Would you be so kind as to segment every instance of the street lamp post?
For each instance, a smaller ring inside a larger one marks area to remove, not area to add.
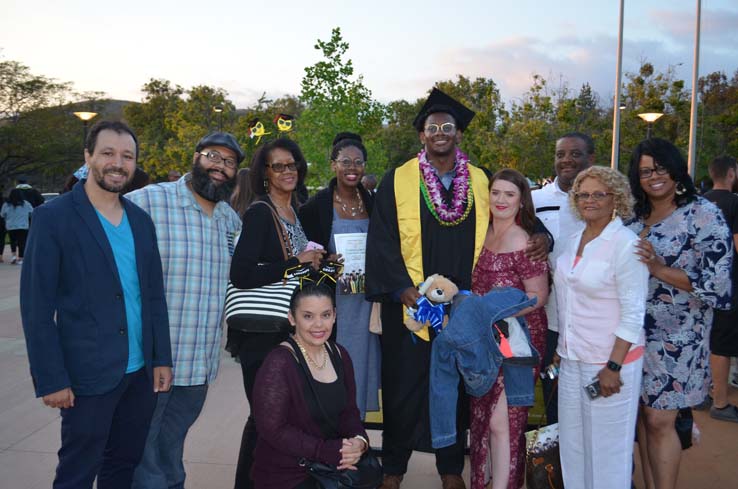
[[[647,139],[651,139],[651,132],[653,123],[664,115],[663,113],[653,112],[649,112],[647,113],[639,113],[638,116],[647,123]]]
[[[217,113],[218,113],[219,119],[219,131],[223,132],[222,131],[223,113],[224,109],[222,105],[217,105],[213,107],[213,111]]]
[[[85,149],[86,141],[88,126],[89,121],[94,118],[98,114],[95,112],[86,112],[82,111],[80,112],[74,112],[74,115],[83,121],[83,150]]]

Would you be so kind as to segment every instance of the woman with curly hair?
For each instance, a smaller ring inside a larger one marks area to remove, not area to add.
[[[682,449],[675,427],[678,410],[701,404],[707,396],[710,382],[709,367],[709,340],[714,308],[726,309],[730,308],[732,251],[730,232],[721,212],[714,204],[699,196],[688,173],[686,161],[674,144],[662,139],[653,138],[642,141],[635,149],[630,160],[629,177],[635,200],[635,219],[628,227],[642,238],[638,253],[650,273],[645,322],[646,343],[641,401],[643,408],[638,434],[644,477],[649,488],[675,488]]]
[[[629,488],[631,481],[633,442],[641,383],[644,346],[643,322],[648,283],[648,270],[635,253],[639,236],[624,226],[622,219],[632,216],[633,199],[627,179],[617,171],[602,167],[590,167],[578,175],[568,196],[575,216],[584,221],[585,228],[569,238],[567,247],[557,259],[554,277],[559,315],[559,339],[557,352],[561,359],[559,383],[559,417],[560,451],[564,485],[573,488]]]

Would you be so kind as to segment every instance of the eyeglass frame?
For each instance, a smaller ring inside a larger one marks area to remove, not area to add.
[[[435,135],[440,131],[442,134],[449,135],[455,134],[457,130],[455,123],[451,122],[446,122],[442,124],[429,123],[424,127],[424,131],[430,135]],[[451,130],[447,132],[442,128],[446,127],[450,126]],[[436,128],[432,130],[431,128]]]
[[[609,195],[615,195],[614,192],[606,192],[596,191],[591,193],[587,192],[577,192],[573,194],[575,201],[580,202],[585,201],[589,201],[590,198],[596,202],[602,201]]]
[[[662,176],[668,174],[669,172],[668,168],[659,165],[655,165],[654,168],[638,168],[639,179],[644,180],[650,178],[655,173]],[[648,173],[647,175],[643,173],[644,171]]]
[[[298,172],[302,165],[297,162],[293,162],[289,163],[266,163],[265,167],[272,169],[273,172],[278,173],[282,173],[288,170],[292,172]]]
[[[214,150],[210,150],[206,152],[200,150],[199,154],[206,157],[208,161],[214,164],[221,164],[225,167],[230,169],[234,169],[238,168],[239,164],[237,160],[229,158],[224,158],[218,151]],[[214,160],[211,156],[212,155],[216,156],[218,159]],[[230,164],[227,162],[231,162]]]
[[[343,169],[356,168],[365,168],[367,161],[359,158],[352,160],[349,158],[343,158],[339,160],[335,159],[331,160],[335,163],[340,165]]]

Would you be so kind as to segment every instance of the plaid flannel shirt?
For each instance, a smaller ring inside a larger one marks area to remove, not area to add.
[[[191,177],[188,173],[176,182],[150,185],[125,195],[149,214],[155,225],[164,276],[164,284],[169,316],[174,379],[173,384],[180,386],[200,385],[214,381],[218,371],[220,355],[225,296],[233,250],[233,238],[241,230],[241,219],[225,201],[217,203],[212,216],[208,216],[197,203],[187,184]]]

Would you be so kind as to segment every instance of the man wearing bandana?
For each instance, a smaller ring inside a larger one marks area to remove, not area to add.
[[[398,489],[413,449],[431,451],[428,391],[431,343],[436,335],[426,328],[413,335],[403,324],[404,308],[413,306],[420,295],[416,287],[427,276],[437,273],[453,279],[460,289],[470,289],[473,268],[481,251],[489,222],[488,179],[482,170],[469,164],[467,156],[458,148],[463,132],[476,114],[439,90],[434,88],[414,122],[423,149],[418,156],[385,175],[377,193],[367,239],[366,268],[366,291],[369,300],[382,303],[382,329],[383,462],[385,474],[382,489]],[[445,489],[465,489],[461,475],[464,463],[464,429],[460,429],[455,445],[435,451],[436,465]],[[456,412],[466,419],[468,407],[460,407]],[[469,424],[461,418],[459,427]]]
[[[182,458],[186,434],[199,415],[205,400],[209,384],[215,380],[219,366],[224,304],[235,235],[241,230],[240,218],[227,202],[236,182],[236,172],[245,155],[234,137],[229,133],[215,132],[201,139],[195,149],[191,171],[176,181],[150,185],[125,196],[149,213],[155,225],[162,262],[166,300],[168,306],[174,377],[170,392],[159,395],[148,436],[143,457],[134,475],[134,489],[161,489],[184,486],[185,474]]]

